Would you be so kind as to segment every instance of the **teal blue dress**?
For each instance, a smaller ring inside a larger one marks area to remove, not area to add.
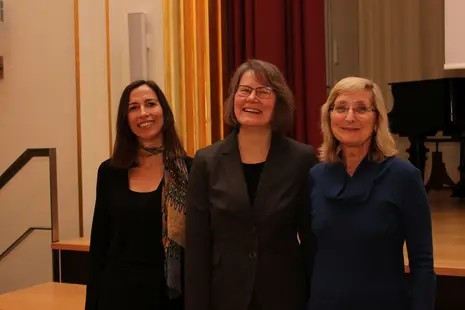
[[[308,210],[311,216],[315,250],[311,264],[311,282],[309,310],[430,310],[434,309],[435,289],[435,276],[433,264],[432,228],[429,202],[419,170],[408,162],[393,157],[378,163],[365,158],[351,177],[347,172],[343,164],[333,164],[321,163],[313,167],[309,173],[310,181]],[[403,249],[404,241],[407,242],[411,274],[411,284],[407,282],[405,275]]]

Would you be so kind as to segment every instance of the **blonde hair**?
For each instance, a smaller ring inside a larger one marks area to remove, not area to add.
[[[389,125],[387,111],[381,90],[377,84],[370,80],[358,77],[348,77],[341,80],[334,86],[329,95],[327,101],[321,106],[321,128],[323,136],[323,142],[319,149],[319,159],[324,162],[336,162],[341,160],[338,155],[341,149],[339,142],[335,137],[331,129],[330,120],[330,109],[339,95],[356,91],[367,90],[372,91],[372,104],[376,111],[377,115],[375,126],[376,130],[376,134],[373,138],[369,153],[370,158],[375,161],[380,162],[389,157],[395,156],[397,152],[396,144],[392,135],[389,130]]]

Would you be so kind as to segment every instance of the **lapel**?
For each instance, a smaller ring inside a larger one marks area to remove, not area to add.
[[[229,193],[232,200],[232,208],[241,210],[246,212],[246,216],[252,215],[252,209],[249,202],[247,187],[243,171],[243,169],[237,141],[237,133],[233,132],[225,139],[222,151],[222,165],[224,172],[224,176],[227,180]]]
[[[283,150],[285,143],[285,138],[278,134],[273,134],[266,162],[263,168],[257,188],[254,205],[250,205],[246,181],[244,175],[237,139],[237,133],[233,132],[225,139],[222,152],[223,160],[222,165],[224,170],[224,174],[228,181],[230,194],[238,208],[244,211],[249,216],[255,216],[258,218],[262,218],[271,211],[267,203],[267,198],[271,195],[270,188],[276,182],[276,178],[279,177],[279,171],[286,159],[286,154]]]
[[[280,175],[286,161],[286,154],[285,150],[286,142],[284,137],[279,134],[273,134],[270,147],[265,165],[261,174],[257,189],[253,210],[257,217],[257,218],[262,220],[274,210],[275,203],[269,203],[271,198],[277,197],[275,191],[280,190],[273,185],[283,182],[287,180],[282,180]]]

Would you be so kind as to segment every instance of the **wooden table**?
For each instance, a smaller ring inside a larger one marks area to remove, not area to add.
[[[86,284],[87,282],[89,270],[89,238],[75,238],[77,239],[65,240],[53,243],[51,246],[53,252],[54,262],[54,282],[61,282],[79,284]]]
[[[0,310],[84,310],[85,298],[85,286],[83,285],[59,283],[50,282],[19,290],[0,295]]]
[[[87,252],[89,251],[89,247],[90,241],[88,237],[84,237],[86,238],[79,238],[68,240],[61,241],[52,243],[51,247],[52,249],[53,250],[60,250],[79,251],[83,251]]]

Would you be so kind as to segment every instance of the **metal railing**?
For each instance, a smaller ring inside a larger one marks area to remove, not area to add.
[[[49,231],[52,229],[48,227],[30,227],[18,238],[2,253],[0,255],[0,262],[10,253],[18,246],[33,232],[37,230],[44,230]]]
[[[0,191],[33,157],[49,157],[50,196],[51,227],[30,227],[7,248],[0,256],[0,262],[18,246],[32,233],[37,230],[51,230],[51,242],[55,242],[59,240],[58,225],[58,206],[57,183],[57,171],[56,148],[40,148],[36,149],[28,149],[21,154],[6,170],[0,177]]]

